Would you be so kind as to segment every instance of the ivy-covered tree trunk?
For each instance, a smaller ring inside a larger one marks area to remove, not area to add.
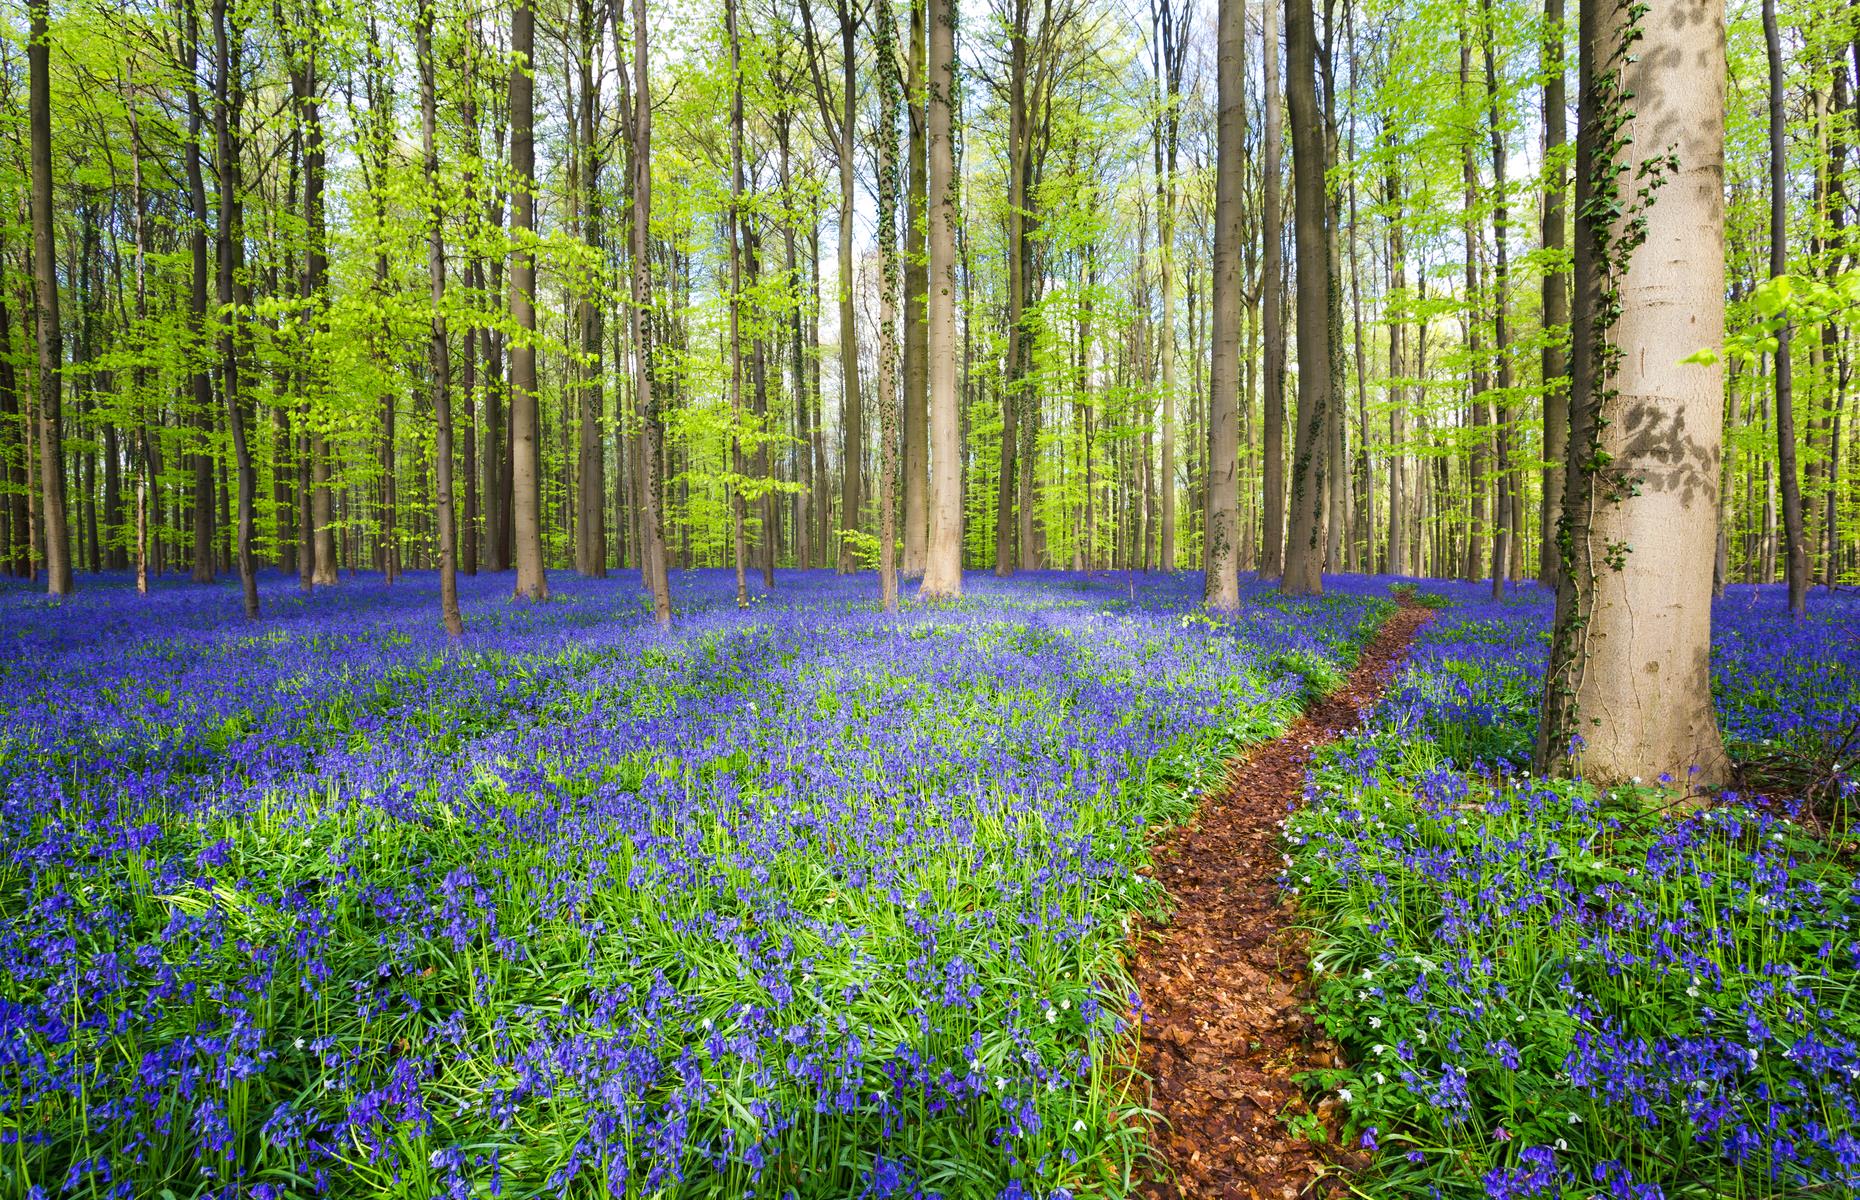
[[[879,338],[876,381],[880,439],[879,546],[880,606],[885,613],[895,614],[898,609],[895,502],[898,476],[897,417],[898,360],[897,299],[901,273],[898,258],[897,223],[901,186],[897,152],[900,99],[895,69],[897,49],[892,16],[887,9],[875,8],[872,18],[874,47],[880,97],[876,144],[878,199],[877,241],[879,304]]]
[[[248,434],[249,403],[241,384],[239,349],[239,279],[244,267],[240,121],[244,95],[241,67],[243,28],[229,24],[227,0],[214,0],[211,10],[216,59],[214,116],[218,186],[218,226],[217,297],[221,312],[217,320],[222,391],[234,457],[237,494],[235,553],[246,617],[258,618],[259,606],[253,549],[256,478]]]
[[[1682,790],[1721,784],[1728,769],[1716,722],[1710,687],[1711,577],[1722,428],[1723,367],[1693,357],[1722,343],[1724,323],[1724,12],[1721,0],[1661,0],[1645,10],[1602,0],[1583,0],[1575,277],[1577,291],[1571,445],[1559,542],[1562,559],[1537,756],[1541,771],[1581,775],[1598,784],[1661,779]]]

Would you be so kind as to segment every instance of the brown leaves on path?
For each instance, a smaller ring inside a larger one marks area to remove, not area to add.
[[[1282,866],[1281,822],[1303,793],[1304,769],[1312,752],[1354,724],[1379,694],[1429,611],[1405,606],[1390,617],[1364,650],[1344,686],[1309,709],[1284,735],[1231,762],[1224,784],[1204,800],[1195,818],[1162,840],[1155,855],[1157,875],[1176,901],[1173,916],[1166,924],[1142,926],[1133,971],[1144,1006],[1138,1061],[1150,1084],[1150,1104],[1159,1117],[1151,1139],[1166,1169],[1142,1190],[1155,1200],[1208,1197],[1223,1200],[1291,1200],[1302,1195],[1324,1195],[1325,1148],[1288,1128],[1289,1119],[1312,1116],[1294,1074],[1337,1064],[1338,1048],[1301,1012],[1310,995],[1303,935],[1295,928],[1296,908],[1275,883]],[[1326,1100],[1314,1115],[1334,1147],[1340,1116]]]

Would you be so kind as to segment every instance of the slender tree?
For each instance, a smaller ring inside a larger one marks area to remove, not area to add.
[[[575,310],[581,354],[581,382],[578,390],[576,542],[577,571],[587,578],[607,577],[606,472],[602,423],[604,376],[602,360],[603,326],[602,273],[591,269],[579,291]],[[601,125],[600,24],[593,0],[576,0],[576,33],[578,150],[577,194],[580,211],[581,239],[596,262],[603,258],[604,228],[602,177],[605,138]]]
[[[442,622],[448,634],[456,639],[463,631],[456,581],[457,540],[453,494],[454,457],[452,412],[449,389],[450,373],[450,346],[446,315],[446,258],[444,234],[445,211],[439,171],[437,119],[437,83],[432,40],[436,14],[434,0],[420,0],[415,33],[421,92],[423,166],[428,195],[428,268],[431,308],[429,356],[431,394],[435,418],[435,500],[440,573]]]
[[[1218,114],[1213,258],[1209,436],[1209,464],[1207,479],[1204,603],[1215,610],[1238,607],[1239,510],[1238,505],[1238,421],[1240,354],[1240,283],[1244,78],[1245,0],[1219,0],[1217,42]]]
[[[40,489],[48,594],[62,597],[75,591],[67,520],[62,411],[63,347],[59,310],[53,181],[50,88],[50,39],[47,0],[30,0],[28,53],[32,231],[35,296],[37,307],[37,413]]]
[[[1542,320],[1545,333],[1540,359],[1543,388],[1543,467],[1541,481],[1539,580],[1554,586],[1561,565],[1557,540],[1569,429],[1569,366],[1567,340],[1570,316],[1568,272],[1559,266],[1567,247],[1566,197],[1570,178],[1563,156],[1567,141],[1565,49],[1567,35],[1564,0],[1544,0],[1545,19],[1541,58],[1543,75],[1542,106],[1545,181],[1541,211],[1541,244],[1550,266],[1544,271],[1541,283]]]
[[[1298,375],[1298,417],[1293,447],[1290,524],[1281,589],[1287,595],[1320,594],[1326,553],[1328,454],[1326,440],[1334,387],[1331,345],[1333,330],[1330,314],[1331,269],[1326,184],[1328,161],[1316,86],[1317,39],[1310,0],[1286,0],[1287,97],[1294,162]]]
[[[649,75],[647,0],[632,0],[631,72],[622,64],[623,107],[629,140],[632,205],[630,228],[630,331],[633,349],[634,413],[638,431],[634,450],[638,483],[642,581],[651,595],[655,621],[663,628],[671,622],[671,606],[666,554],[660,510],[662,432],[652,378],[653,347],[650,315],[654,303],[650,257],[652,105]],[[611,9],[617,48],[624,43],[620,33],[620,4]],[[630,105],[623,103],[630,91]]]
[[[745,301],[742,288],[742,258],[740,228],[744,188],[743,142],[744,116],[741,44],[736,0],[725,0],[725,14],[731,76],[731,104],[730,127],[731,169],[729,201],[725,222],[729,251],[730,294],[729,299],[730,385],[731,420],[730,427],[731,479],[729,485],[736,601],[739,607],[747,607],[744,479],[745,467],[742,447],[744,366],[742,349],[741,316]]]
[[[1809,576],[1800,471],[1798,466],[1791,327],[1785,323],[1778,331],[1776,348],[1772,358],[1777,446],[1776,468],[1780,481],[1785,567],[1790,611],[1798,617],[1805,615]],[[1762,0],[1762,15],[1768,64],[1768,113],[1770,206],[1769,211],[1769,268],[1772,279],[1788,273],[1786,112],[1784,106],[1785,67],[1775,0]]]
[[[955,316],[957,296],[955,163],[953,119],[958,83],[954,46],[958,12],[956,0],[931,0],[926,72],[928,191],[926,204],[928,249],[927,336],[930,507],[926,567],[919,594],[926,600],[949,600],[962,595],[962,479],[960,411],[958,406]]]
[[[908,120],[903,276],[904,296],[903,373],[903,574],[914,579],[925,571],[929,520],[928,382],[926,303],[928,268],[925,252],[927,192],[926,90],[928,0],[910,0],[909,45],[906,56],[905,108]]]
[[[890,11],[876,7],[871,19],[880,102],[877,131],[878,219],[876,234],[879,263],[879,337],[877,373],[880,445],[879,514],[879,565],[881,608],[887,613],[896,614],[899,600],[896,542],[895,500],[898,480],[897,401],[899,348],[896,328],[898,315],[897,296],[901,274],[898,260],[897,221],[901,187],[897,150],[900,102],[895,31]]]
[[[1262,7],[1262,222],[1263,241],[1261,275],[1263,359],[1262,440],[1262,540],[1259,573],[1262,578],[1277,579],[1284,570],[1285,528],[1284,433],[1285,419],[1285,362],[1282,164],[1283,135],[1280,98],[1279,39],[1280,0],[1263,0]]]
[[[510,351],[512,522],[517,564],[516,593],[538,602],[549,598],[543,555],[540,501],[540,440],[537,356],[535,213],[536,183],[534,159],[534,0],[520,0],[512,12],[512,59],[509,92],[511,153],[513,247],[510,272],[510,307],[517,331]]]
[[[253,550],[255,471],[247,431],[249,402],[242,390],[239,355],[239,277],[243,269],[243,232],[241,145],[239,127],[245,87],[240,76],[243,29],[229,25],[227,0],[212,0],[211,17],[215,47],[214,118],[218,183],[217,318],[222,392],[235,461],[238,494],[235,547],[245,615],[254,620],[260,612]]]

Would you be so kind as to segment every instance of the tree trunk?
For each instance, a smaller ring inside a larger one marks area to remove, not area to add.
[[[450,349],[445,308],[446,279],[443,208],[437,144],[436,74],[431,39],[435,21],[433,0],[421,0],[416,30],[416,51],[420,69],[424,177],[429,191],[428,260],[431,308],[430,383],[435,416],[436,506],[442,621],[449,636],[456,638],[464,632],[457,591],[455,510],[453,504],[453,430],[449,391]]]
[[[74,585],[66,512],[63,454],[62,403],[62,343],[56,263],[50,100],[50,44],[47,0],[29,0],[30,36],[28,45],[31,188],[38,361],[38,436],[48,595],[71,595]]]
[[[534,0],[520,0],[512,13],[512,65],[509,89],[511,141],[513,255],[510,273],[510,308],[518,333],[510,349],[511,407],[512,528],[517,569],[515,593],[535,601],[545,601],[549,595],[543,558],[540,500],[538,383],[536,361],[535,265],[534,68]]]
[[[1497,499],[1491,546],[1491,598],[1502,599],[1512,544],[1513,474],[1511,462],[1509,396],[1512,380],[1508,335],[1508,212],[1506,188],[1506,144],[1500,120],[1496,49],[1498,32],[1494,24],[1491,0],[1481,0],[1490,149],[1493,174],[1494,292],[1494,348],[1496,383],[1494,434],[1495,446],[1493,471],[1497,482]]]
[[[878,194],[877,250],[879,281],[879,342],[877,362],[877,383],[880,432],[879,529],[880,604],[886,614],[898,612],[895,510],[898,469],[897,426],[898,345],[896,296],[901,281],[896,228],[901,187],[896,156],[900,102],[893,68],[897,55],[892,17],[888,9],[874,7],[872,16],[877,80],[880,96],[876,152]]]
[[[605,578],[607,574],[606,481],[603,432],[601,426],[604,390],[601,272],[591,271],[578,299],[576,315],[583,362],[578,411],[577,571],[585,577]],[[601,185],[603,139],[597,117],[602,112],[599,27],[593,0],[577,0],[579,86],[578,91],[580,168],[577,179],[582,217],[582,239],[593,262],[604,262],[603,199]]]
[[[757,545],[757,560],[765,590],[773,589],[778,536],[780,528],[772,485],[769,443],[768,412],[767,342],[759,328],[752,340],[750,359],[750,384],[753,400],[752,416],[756,433],[755,447],[750,465],[759,493],[757,501],[760,530]],[[742,231],[746,285],[750,292],[759,294],[760,266],[760,235],[753,220],[744,223]]]
[[[954,43],[958,11],[955,0],[931,0],[926,81],[928,185],[926,214],[928,245],[927,333],[929,497],[929,523],[925,572],[919,593],[925,600],[952,599],[962,595],[962,521],[960,417],[957,398],[955,319],[956,284],[954,164],[952,114],[957,85]]]
[[[903,575],[916,579],[926,570],[929,515],[928,384],[926,303],[928,271],[925,255],[927,185],[926,114],[927,0],[911,0],[905,105],[908,116],[908,157],[903,270],[904,304],[903,369]]]
[[[841,529],[837,557],[840,573],[852,572],[856,564],[853,543],[846,535],[859,531],[864,500],[863,453],[865,443],[855,318],[854,237],[855,118],[857,109],[856,40],[858,9],[850,0],[838,0],[842,51],[841,55],[843,110],[838,122],[838,157],[840,188],[838,231],[839,342],[842,374],[842,430],[843,440]]]
[[[631,105],[627,124],[631,143],[630,305],[629,316],[634,354],[635,416],[639,430],[635,454],[640,509],[642,578],[652,597],[655,621],[662,628],[670,625],[671,609],[665,547],[659,505],[661,432],[652,379],[652,340],[649,311],[653,301],[650,258],[651,150],[651,99],[648,52],[647,0],[633,0]],[[617,49],[624,43],[619,30],[620,4],[610,9]],[[628,77],[623,70],[621,87],[626,90]]]
[[[1791,327],[1786,323],[1778,330],[1774,366],[1775,405],[1785,564],[1790,612],[1797,617],[1805,615],[1808,584],[1808,569],[1794,407]],[[1770,272],[1772,279],[1787,274],[1787,193],[1786,118],[1784,99],[1785,70],[1775,0],[1763,0],[1762,11],[1768,62],[1768,123],[1770,162]]]
[[[1209,427],[1206,513],[1204,602],[1210,609],[1232,609],[1238,607],[1238,441],[1241,215],[1243,177],[1245,0],[1220,0],[1218,14],[1217,47],[1218,106],[1213,257]]]
[[[326,154],[318,100],[317,54],[318,34],[314,27],[302,31],[301,60],[292,80],[293,96],[304,139],[304,182],[305,261],[300,294],[311,314],[313,336],[323,331],[328,270],[326,218],[324,199]],[[314,353],[306,355],[306,424],[311,425],[306,457],[308,503],[302,509],[310,532],[301,547],[300,586],[304,591],[337,583],[336,549],[332,526],[330,451],[324,430],[311,418],[324,381]]]
[[[1322,592],[1322,568],[1326,552],[1328,448],[1325,444],[1333,400],[1330,305],[1330,247],[1327,233],[1326,154],[1316,87],[1316,37],[1310,0],[1286,0],[1287,95],[1294,160],[1294,222],[1297,284],[1298,412],[1292,460],[1290,525],[1281,589],[1286,595],[1314,595]]]
[[[731,423],[729,445],[731,478],[729,487],[736,600],[738,607],[747,607],[744,482],[745,468],[742,446],[744,369],[741,333],[741,311],[743,304],[740,228],[744,186],[743,143],[744,116],[741,55],[736,0],[726,0],[725,10],[731,74],[731,177],[729,203],[725,221],[729,248],[729,318]]]
[[[818,504],[821,482],[816,480],[812,447],[814,422],[803,331],[805,305],[799,285],[803,277],[798,269],[794,220],[782,221],[784,271],[794,293],[788,331],[792,394],[795,407],[796,459],[799,486],[795,510],[795,564],[804,570],[815,566],[814,506]],[[791,121],[778,120],[779,180],[785,205],[793,205],[790,150]]]
[[[245,614],[250,620],[259,617],[259,606],[253,550],[255,473],[247,435],[247,401],[242,392],[238,354],[239,322],[235,308],[238,277],[243,268],[243,216],[241,202],[241,147],[238,127],[244,94],[243,82],[234,81],[241,68],[243,29],[228,27],[227,0],[213,0],[212,15],[216,65],[214,116],[218,186],[217,299],[223,314],[217,319],[222,389],[234,455],[237,486],[236,554]]]
[[[198,441],[191,455],[193,470],[192,543],[192,580],[197,583],[210,583],[214,580],[213,539],[213,455],[204,447],[211,442],[212,384],[206,356],[199,352],[199,343],[207,338],[208,218],[201,149],[204,112],[200,97],[200,61],[198,17],[192,0],[182,0],[188,74],[185,86],[188,128],[183,157],[191,211],[188,235],[190,256],[189,329],[196,353],[191,374],[194,425]]]
[[[1558,537],[1569,432],[1569,357],[1567,345],[1569,318],[1568,272],[1560,268],[1545,269],[1541,285],[1541,310],[1545,337],[1540,359],[1543,385],[1543,456],[1538,579],[1554,587],[1563,567]],[[1545,27],[1542,53],[1544,81],[1542,98],[1546,176],[1542,206],[1541,242],[1546,257],[1555,263],[1567,247],[1566,195],[1569,177],[1560,155],[1567,141],[1567,103],[1564,60],[1566,36],[1564,0],[1545,0]]]
[[[1408,496],[1406,445],[1406,387],[1404,381],[1407,316],[1391,303],[1388,310],[1389,502],[1387,573],[1398,577],[1413,574],[1409,558],[1407,534]],[[1406,293],[1407,283],[1400,170],[1392,155],[1385,176],[1384,202],[1388,213],[1388,251],[1390,290],[1395,296]],[[1393,113],[1384,115],[1385,122],[1392,120]]]
[[[1019,528],[1015,508],[1020,470],[1019,457],[1023,440],[1019,428],[1026,403],[1027,345],[1026,316],[1030,257],[1028,184],[1032,119],[1028,99],[1028,32],[1033,0],[1016,0],[1012,7],[1009,36],[1007,169],[1008,173],[1007,257],[1007,370],[1001,394],[1001,432],[996,504],[995,570],[1001,578],[1013,574],[1019,561],[1015,543]]]
[[[1683,790],[1718,784],[1728,774],[1709,689],[1710,581],[1723,406],[1723,366],[1683,362],[1700,348],[1721,345],[1724,319],[1724,18],[1721,0],[1661,0],[1632,27],[1639,11],[1583,0],[1577,179],[1575,379],[1563,534],[1571,560],[1559,583],[1537,758],[1543,772],[1581,774],[1596,785],[1657,778]],[[1595,190],[1632,180],[1635,191],[1619,205],[1596,203]],[[1608,133],[1626,96],[1633,107],[1616,141]],[[1648,172],[1659,172],[1661,187],[1643,191]]]
[[[1277,579],[1284,571],[1285,521],[1284,436],[1285,415],[1285,362],[1283,230],[1282,161],[1279,49],[1280,0],[1262,0],[1263,123],[1262,198],[1263,249],[1261,275],[1263,357],[1262,444],[1262,542],[1258,573],[1265,579]]]

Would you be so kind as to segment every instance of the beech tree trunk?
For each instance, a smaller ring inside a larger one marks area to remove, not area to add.
[[[1277,579],[1284,571],[1285,525],[1284,431],[1285,421],[1285,362],[1282,161],[1283,132],[1280,101],[1279,32],[1280,0],[1264,0],[1262,7],[1262,73],[1263,81],[1262,212],[1263,248],[1261,274],[1263,362],[1262,437],[1262,541],[1259,566],[1260,578]]]
[[[881,610],[892,615],[898,611],[895,502],[898,475],[897,400],[899,347],[896,329],[898,315],[897,296],[901,278],[896,227],[901,187],[897,159],[899,104],[898,85],[890,66],[898,56],[890,10],[875,6],[872,17],[880,103],[876,145],[878,196],[877,248],[879,275],[879,339],[876,380],[880,441],[879,520],[879,565]]]
[[[1219,0],[1217,40],[1217,142],[1212,291],[1209,438],[1206,511],[1204,603],[1211,609],[1232,609],[1238,607],[1238,406],[1239,402],[1241,213],[1243,180],[1245,0]]]
[[[1790,611],[1797,617],[1805,615],[1809,578],[1794,406],[1791,327],[1786,323],[1778,330],[1773,375],[1785,566]],[[1770,271],[1772,278],[1787,274],[1787,198],[1786,115],[1784,107],[1785,70],[1775,0],[1763,0],[1762,13],[1768,62],[1768,125],[1770,160]]]
[[[188,231],[190,262],[189,320],[191,337],[197,347],[191,376],[194,428],[201,443],[209,442],[212,430],[212,381],[205,354],[199,352],[199,343],[207,339],[208,265],[208,216],[201,148],[205,113],[200,96],[200,55],[198,17],[192,0],[182,0],[188,74],[185,86],[188,131],[183,156],[192,219]],[[193,474],[192,519],[192,580],[197,583],[211,583],[215,576],[213,548],[213,456],[201,445],[191,451]]]
[[[1570,315],[1567,271],[1547,268],[1541,282],[1542,321],[1546,335],[1540,358],[1543,384],[1543,467],[1540,515],[1541,525],[1538,578],[1554,587],[1563,565],[1556,532],[1560,518],[1569,432],[1569,355],[1567,343]],[[1541,243],[1547,257],[1562,255],[1567,245],[1566,193],[1569,177],[1559,155],[1567,142],[1567,103],[1564,58],[1566,33],[1564,0],[1545,0],[1545,29],[1542,54],[1544,79],[1542,98],[1546,175],[1542,208]]]
[[[627,122],[631,146],[632,214],[630,228],[630,319],[634,359],[635,418],[639,430],[635,452],[640,512],[642,578],[651,595],[655,620],[660,627],[670,626],[671,612],[665,543],[660,516],[660,471],[662,431],[655,403],[652,373],[652,332],[648,312],[653,301],[650,258],[651,169],[651,93],[649,83],[647,0],[632,0],[631,104]],[[617,47],[621,44],[619,4],[610,9]],[[628,88],[628,75],[623,67],[622,88]]]
[[[453,500],[453,429],[449,389],[450,351],[445,305],[446,278],[443,209],[437,142],[437,108],[435,67],[431,42],[435,6],[432,0],[420,0],[420,12],[416,27],[416,51],[420,71],[424,176],[429,192],[428,264],[431,306],[430,385],[436,423],[435,442],[436,470],[435,498],[439,552],[442,621],[448,634],[455,638],[463,633],[463,624],[458,601],[456,571],[457,538]]]
[[[747,607],[744,478],[745,471],[742,444],[744,368],[741,333],[741,310],[743,302],[740,230],[744,183],[742,66],[736,0],[726,0],[726,22],[731,74],[731,177],[729,203],[725,224],[729,248],[729,298],[728,335],[730,346],[730,403],[731,407],[730,450],[732,480],[729,486],[736,599],[738,607]]]
[[[1495,43],[1498,33],[1494,25],[1491,0],[1481,0],[1484,69],[1486,80],[1490,154],[1493,172],[1494,296],[1494,345],[1496,392],[1493,405],[1495,445],[1493,471],[1498,486],[1491,542],[1491,597],[1498,600],[1503,596],[1512,544],[1513,472],[1511,467],[1509,393],[1513,381],[1509,351],[1508,302],[1509,265],[1507,241],[1509,219],[1506,188],[1506,143],[1501,123]]]
[[[510,275],[510,307],[518,332],[510,350],[511,410],[512,525],[517,571],[515,593],[538,602],[549,598],[543,558],[539,486],[539,423],[536,358],[535,268],[534,79],[534,0],[520,0],[512,14],[512,64],[509,91],[511,142],[513,254]]]
[[[62,339],[59,310],[53,202],[48,0],[30,0],[30,27],[28,47],[32,233],[35,297],[37,306],[38,398],[37,415],[41,494],[48,595],[67,596],[75,590],[67,524],[63,453],[62,404]]]
[[[239,319],[234,306],[238,300],[238,278],[243,269],[243,216],[241,202],[241,147],[238,127],[245,89],[240,81],[242,29],[228,27],[227,0],[213,0],[212,18],[216,65],[214,117],[218,184],[218,216],[217,297],[222,313],[216,321],[221,363],[221,384],[234,456],[237,492],[235,547],[245,615],[250,619],[258,618],[259,608],[253,552],[255,472],[247,436],[248,403],[242,392],[238,351]]]
[[[908,121],[903,277],[904,294],[903,375],[903,575],[917,579],[926,569],[929,516],[928,387],[926,304],[928,269],[925,257],[925,226],[928,189],[926,136],[927,0],[911,0],[905,105]]]
[[[1728,775],[1710,690],[1711,579],[1723,413],[1723,365],[1682,361],[1701,349],[1721,345],[1724,319],[1724,13],[1722,0],[1659,0],[1639,20],[1640,41],[1628,47],[1636,10],[1584,0],[1578,157],[1575,372],[1564,528],[1572,562],[1560,582],[1537,754],[1539,769],[1609,785],[1636,779],[1686,790],[1719,784]],[[1629,108],[1619,143],[1597,141],[1625,96]],[[1598,203],[1627,181],[1635,181],[1617,204]],[[1658,172],[1661,184],[1646,200],[1646,172]]]
[[[954,42],[958,11],[955,0],[931,0],[926,81],[928,290],[926,299],[929,457],[929,524],[925,572],[919,594],[926,600],[958,598],[962,593],[962,474],[955,332],[956,274],[956,220],[952,110],[956,85]]]
[[[1290,525],[1281,589],[1286,595],[1312,595],[1322,593],[1322,572],[1326,551],[1329,448],[1326,443],[1334,392],[1331,365],[1330,248],[1327,232],[1326,153],[1316,86],[1316,36],[1310,0],[1286,0],[1287,96],[1294,161],[1298,383],[1298,414],[1292,460]]]
[[[576,540],[578,574],[592,578],[607,577],[606,478],[603,433],[601,427],[604,387],[602,357],[604,304],[597,274],[593,274],[577,299],[575,311],[583,360],[578,409]],[[578,108],[580,163],[577,192],[580,202],[582,239],[596,261],[604,260],[603,199],[601,185],[603,142],[598,115],[602,112],[599,26],[593,0],[578,0],[576,10],[578,36]]]

